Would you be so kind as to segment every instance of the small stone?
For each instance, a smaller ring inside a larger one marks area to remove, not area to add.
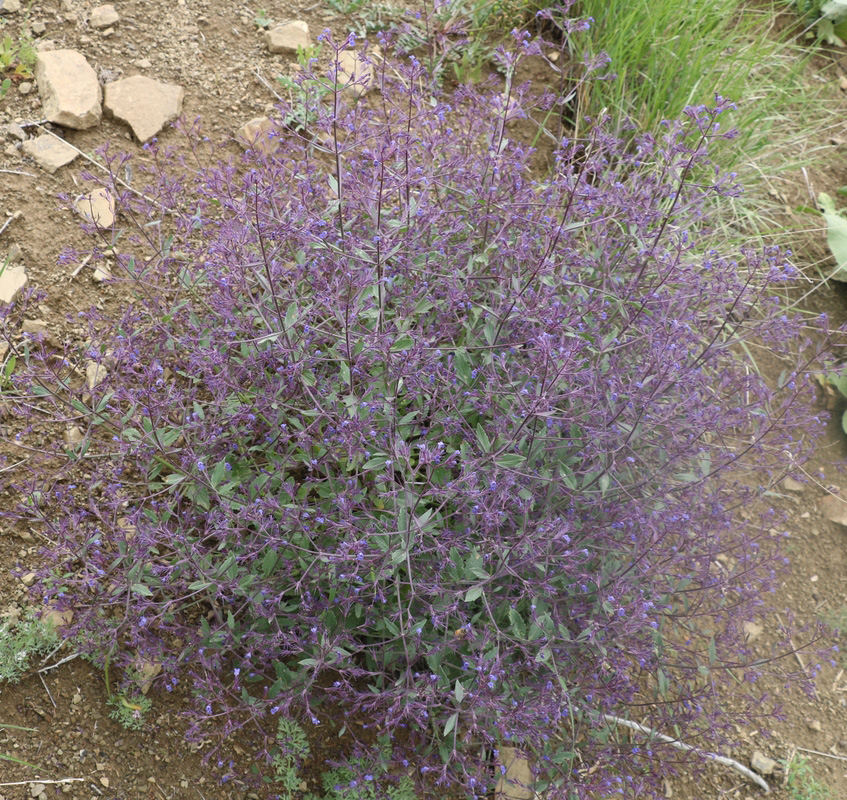
[[[102,30],[118,23],[120,18],[116,10],[114,5],[109,4],[96,7],[91,10],[89,17],[89,24],[94,28],[98,30]]]
[[[66,428],[64,436],[65,442],[69,445],[73,446],[82,442],[85,436],[79,426],[73,425]]]
[[[112,227],[115,221],[115,202],[110,192],[103,186],[77,199],[74,209],[82,216],[102,229],[107,229]]]
[[[7,267],[0,275],[0,303],[8,304],[14,302],[20,292],[26,285],[28,280],[24,266],[17,266],[15,267]]]
[[[10,144],[4,149],[4,153],[8,156],[13,158],[18,156],[19,152],[15,146]]]
[[[519,754],[515,748],[502,745],[499,749],[499,764],[505,769],[499,777],[494,794],[495,800],[533,800],[535,793],[531,787],[535,780],[528,760]]]
[[[12,243],[9,249],[7,258],[9,264],[15,264],[21,260],[23,254],[20,246],[16,243]]]
[[[101,776],[99,780],[100,784],[105,788],[109,788],[110,783],[109,778],[105,776]]]
[[[359,98],[372,88],[373,80],[373,71],[372,66],[364,61],[359,53],[348,50],[338,53],[337,64],[336,83],[342,86],[342,90],[355,98]]]
[[[835,494],[829,494],[820,502],[820,510],[829,521],[842,525],[847,526],[847,501]]]
[[[181,112],[185,91],[180,85],[163,83],[143,76],[133,76],[106,84],[104,108],[107,113],[129,125],[137,139],[142,142],[146,142],[161,131],[165,125],[177,119]]]
[[[91,279],[96,283],[103,283],[112,279],[112,274],[107,266],[98,264],[95,269]]]
[[[82,703],[83,699],[78,690],[71,698],[72,705],[78,705]]]
[[[54,630],[57,630],[69,626],[73,619],[73,611],[69,609],[62,611],[54,608],[50,608],[42,614],[41,621]]]
[[[266,155],[270,155],[279,148],[279,139],[273,136],[278,127],[269,117],[263,116],[252,119],[241,126],[236,135],[236,139],[241,146],[246,149],[253,148]]]
[[[24,319],[22,322],[22,333],[29,334],[40,337],[48,344],[53,347],[58,347],[58,340],[52,335],[47,326],[46,322],[40,319]]]
[[[752,643],[758,639],[762,634],[764,630],[763,626],[752,621],[748,621],[743,624],[743,630],[746,636],[747,644]]]
[[[44,115],[49,121],[65,127],[82,130],[94,128],[100,123],[102,91],[95,72],[81,53],[71,50],[54,50],[45,52],[39,48],[35,69],[35,76],[41,98]]]
[[[806,484],[797,481],[790,477],[785,477],[782,481],[782,488],[789,492],[803,493],[806,489]]]
[[[311,42],[308,23],[298,20],[276,26],[265,32],[265,42],[270,53],[274,54],[283,53],[296,54],[299,48],[305,49],[311,46]]]
[[[33,88],[33,84],[28,81],[24,81],[19,84],[18,89],[18,93],[24,96],[28,95],[32,92]]]
[[[34,572],[28,572],[21,577],[21,582],[27,587],[33,586],[37,579],[37,574]]]
[[[0,13],[16,13],[21,11],[21,0],[0,0]]]
[[[159,662],[146,660],[138,655],[133,664],[139,679],[138,683],[141,693],[146,696],[153,684],[153,680],[162,672],[162,664]]]
[[[47,28],[46,24],[40,20],[36,22],[32,23],[31,28],[32,33],[37,36],[41,36],[46,32]]]
[[[547,54],[547,58],[552,62],[557,62],[561,54],[557,51],[549,51]]]
[[[778,765],[776,761],[766,756],[756,749],[753,753],[750,760],[751,768],[761,775],[766,776],[772,775]]]
[[[41,794],[45,792],[46,786],[42,783],[32,783],[29,787],[31,797],[38,798]]]
[[[153,65],[149,58],[142,58],[132,62],[135,66],[141,69],[150,69]]]
[[[822,732],[822,724],[819,720],[813,719],[807,719],[806,722],[808,729],[814,732]]]
[[[35,161],[37,165],[52,175],[60,168],[70,163],[78,156],[78,152],[64,141],[50,134],[43,134],[23,142],[22,149],[24,153]]]
[[[89,391],[93,391],[106,378],[108,371],[103,364],[99,364],[90,360],[86,364],[86,383]]]
[[[8,137],[24,141],[27,139],[27,135],[23,127],[17,123],[10,123],[5,126],[5,132]]]

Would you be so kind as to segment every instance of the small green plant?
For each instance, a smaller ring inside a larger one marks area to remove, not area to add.
[[[792,800],[830,800],[833,796],[831,791],[816,779],[807,759],[796,754],[784,763],[786,778],[785,784],[788,795]]]
[[[152,701],[138,691],[129,692],[125,691],[112,692],[110,683],[109,674],[110,655],[107,655],[103,664],[104,676],[108,697],[107,703],[112,709],[109,713],[109,717],[116,721],[128,730],[142,730],[145,720],[145,716],[152,708]],[[93,663],[96,659],[88,657]]]
[[[37,56],[35,48],[31,40],[27,37],[20,37],[17,42],[7,32],[0,41],[0,72],[13,71],[15,75],[23,77],[31,77]]]
[[[140,694],[130,697],[123,693],[118,693],[109,697],[107,704],[113,708],[109,713],[109,717],[118,722],[125,728],[129,730],[140,730],[144,726],[145,716],[152,708],[151,700]]]
[[[795,0],[794,4],[798,14],[807,22],[809,31],[814,28],[818,38],[825,43],[842,47],[846,46],[845,41],[847,37],[847,0]]]
[[[838,281],[847,281],[847,218],[837,210],[833,197],[826,193],[820,192],[817,199],[820,211],[826,224],[828,246],[836,262],[836,268],[829,274],[829,278]]]
[[[275,781],[282,784],[284,799],[289,800],[298,789],[301,781],[299,771],[303,760],[309,756],[310,750],[305,732],[300,724],[288,717],[282,717],[278,723],[277,742],[278,746],[274,752],[272,764],[276,775]]]
[[[318,108],[324,97],[332,92],[332,87],[312,78],[285,76],[278,76],[277,80],[281,87],[288,92],[288,110],[282,120],[282,126],[296,132],[305,131],[318,117]],[[298,45],[296,58],[300,69],[310,75],[312,62],[320,57],[322,47],[319,42],[317,45],[305,48]]]
[[[7,620],[0,624],[0,680],[17,683],[28,669],[32,658],[50,652],[58,643],[58,636],[51,627],[30,613],[23,619],[17,622]]]
[[[323,795],[307,794],[304,800],[416,800],[417,796],[413,781],[405,774],[397,778],[389,775],[389,766],[392,762],[393,753],[389,736],[382,736],[378,739],[375,757],[369,759],[361,758],[355,759],[347,766],[327,771],[322,774]]]
[[[273,21],[266,9],[261,9],[255,15],[254,22],[259,29],[268,29],[272,25]]]

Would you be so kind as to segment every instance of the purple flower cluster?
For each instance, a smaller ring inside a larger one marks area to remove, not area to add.
[[[73,473],[88,491],[63,493],[23,512],[55,541],[53,577],[43,585],[49,602],[76,610],[72,628],[115,664],[129,664],[140,655],[163,664],[168,689],[185,677],[197,697],[195,734],[251,732],[272,743],[278,712],[314,716],[319,706],[359,717],[390,738],[397,764],[412,762],[420,778],[486,792],[498,778],[491,753],[506,744],[532,753],[538,776],[554,797],[649,796],[656,777],[682,755],[664,744],[617,730],[607,717],[625,718],[718,748],[738,723],[768,711],[750,682],[737,686],[735,675],[759,673],[742,634],[780,567],[772,518],[738,519],[790,460],[803,461],[802,367],[813,355],[769,288],[793,275],[782,253],[727,248],[708,228],[714,207],[739,188],[710,168],[706,151],[724,104],[694,110],[659,137],[620,142],[596,125],[580,140],[560,142],[549,175],[532,171],[533,149],[510,138],[510,125],[532,111],[532,99],[519,87],[431,96],[420,64],[377,65],[378,99],[356,104],[342,92],[329,95],[309,132],[281,133],[273,157],[252,153],[235,165],[210,158],[197,130],[187,131],[196,160],[154,148],[145,201],[114,187],[137,232],[120,240],[121,264],[136,299],[116,323],[91,315],[92,346],[80,357],[103,363],[107,378],[91,389],[47,357],[30,359],[29,388],[61,386],[39,402],[87,409],[93,448],[112,453]],[[792,362],[780,390],[773,390],[741,356],[750,341]]]

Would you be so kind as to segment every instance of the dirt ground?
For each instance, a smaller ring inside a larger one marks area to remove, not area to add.
[[[249,771],[248,748],[236,743],[204,764],[203,749],[186,743],[180,712],[188,707],[189,694],[154,685],[149,693],[154,708],[142,731],[127,731],[108,717],[106,686],[102,672],[78,658],[42,674],[32,671],[18,685],[0,685],[0,753],[40,766],[36,769],[0,759],[0,800],[37,797],[131,799],[273,797],[273,790],[244,786],[233,773]],[[93,4],[80,0],[38,0],[18,13],[0,13],[0,38],[8,31],[15,40],[27,25],[42,47],[45,40],[83,53],[104,81],[141,74],[185,87],[185,118],[202,117],[207,134],[218,142],[230,137],[242,123],[265,112],[275,99],[269,88],[278,74],[292,74],[293,57],[268,54],[255,19],[259,11],[277,22],[301,18],[309,23],[313,36],[328,27],[343,36],[348,22],[322,1],[303,7],[270,0],[246,7],[235,0],[116,0],[120,21],[110,32],[98,31],[87,23]],[[37,89],[23,94],[18,80],[0,107],[0,225],[17,214],[0,236],[0,258],[15,244],[20,246],[30,285],[49,293],[39,312],[51,333],[62,339],[85,338],[72,321],[77,312],[93,305],[116,311],[123,301],[118,288],[94,281],[91,267],[58,266],[59,253],[68,245],[83,250],[91,244],[76,218],[56,200],[58,194],[80,195],[86,189],[79,174],[92,166],[83,156],[50,176],[22,155],[19,141],[5,126],[18,122],[29,137],[42,117]],[[847,609],[847,528],[825,520],[818,504],[829,492],[847,489],[843,436],[836,421],[807,469],[803,484],[772,498],[775,506],[785,512],[793,570],[772,605],[790,610],[802,624]],[[785,719],[774,723],[769,731],[739,730],[744,746],[730,755],[746,765],[755,749],[778,761],[805,756],[820,783],[830,788],[834,799],[847,796],[847,659],[834,668],[825,664],[817,680],[817,696],[811,700],[791,687],[767,687],[784,702]],[[0,615],[19,614],[33,601],[18,575],[38,568],[38,534],[0,530]],[[789,208],[809,202],[808,186],[831,193],[847,183],[847,134],[836,129],[818,144],[830,148],[825,170],[786,175],[774,188]],[[682,800],[758,797],[762,791],[734,772],[715,767],[696,780],[676,779],[666,784],[666,797]],[[53,130],[88,155],[107,142],[143,160],[144,152],[122,124],[106,117],[92,131]],[[823,287],[804,300],[805,309],[828,312],[839,325],[847,316],[847,293]],[[834,59],[822,59],[809,79],[833,85],[832,100],[847,115],[847,99],[838,89],[842,69]],[[818,277],[812,262],[826,257],[822,234],[799,236],[794,246],[812,280]],[[765,618],[754,631],[765,654],[775,638],[779,619]],[[768,778],[774,797],[798,800],[783,785],[783,772],[779,768]],[[324,752],[334,748],[331,723],[324,726]],[[309,790],[318,790],[314,771],[304,774]],[[13,463],[23,455],[7,446],[3,450]],[[161,141],[178,140],[174,131],[164,131]],[[810,227],[809,219],[794,219],[793,225]],[[62,649],[53,662],[70,654]]]

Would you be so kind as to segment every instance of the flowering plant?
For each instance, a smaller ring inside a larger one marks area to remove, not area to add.
[[[404,775],[413,752],[417,779],[449,783],[474,796],[494,787],[498,749],[509,744],[530,755],[539,791],[570,798],[604,790],[644,796],[676,750],[615,723],[620,718],[715,746],[726,742],[733,724],[766,713],[751,683],[765,666],[748,653],[743,632],[780,564],[770,517],[743,522],[736,516],[792,461],[803,461],[799,430],[812,424],[797,407],[805,345],[769,288],[793,276],[780,252],[724,249],[707,228],[714,203],[738,191],[732,177],[709,172],[707,146],[728,103],[690,109],[659,138],[641,135],[629,146],[606,134],[600,119],[581,140],[559,142],[549,175],[534,175],[531,149],[508,136],[534,102],[522,86],[431,95],[421,64],[374,63],[377,99],[359,102],[329,75],[330,103],[316,106],[310,131],[279,132],[273,155],[250,151],[242,165],[207,159],[195,129],[188,132],[200,165],[189,170],[177,154],[151,147],[155,167],[143,199],[112,186],[137,234],[122,238],[119,259],[135,298],[116,323],[91,312],[91,340],[71,364],[34,342],[18,387],[89,425],[85,440],[67,449],[68,467],[86,480],[84,498],[62,486],[62,474],[20,513],[37,519],[54,544],[43,590],[52,607],[75,609],[72,629],[116,664],[158,663],[166,685],[188,673],[196,698],[195,735],[257,731],[271,748],[279,715],[363,715],[391,741],[394,764]],[[741,357],[747,343],[762,345],[795,363],[774,390]],[[500,53],[508,73],[533,48],[525,40],[515,53]],[[82,460],[97,447],[111,449],[108,459]],[[732,687],[732,709],[720,698]]]

